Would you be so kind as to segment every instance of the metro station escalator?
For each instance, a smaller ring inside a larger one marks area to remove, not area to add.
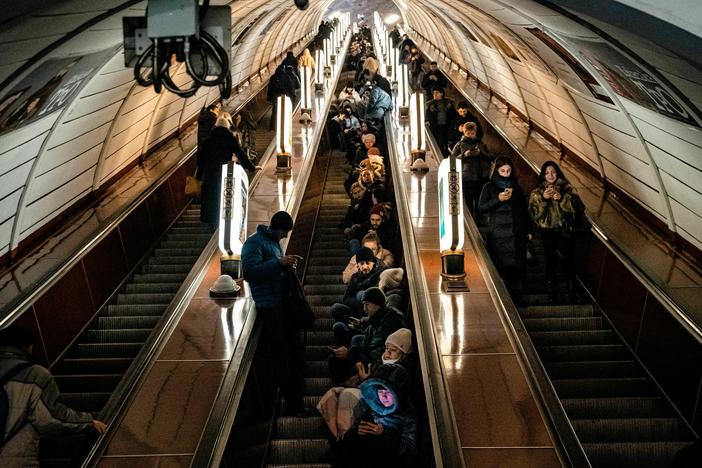
[[[307,333],[306,359],[305,406],[314,408],[322,395],[332,386],[326,361],[330,353],[328,346],[334,346],[330,306],[342,297],[346,288],[341,279],[341,273],[349,260],[342,232],[336,227],[344,215],[349,199],[342,186],[346,175],[346,161],[341,153],[334,151],[331,158],[320,206],[304,279],[305,293],[317,317],[313,331]],[[328,431],[322,417],[297,418],[280,416],[275,421],[268,468],[279,468],[292,466],[318,468],[330,466],[319,462],[330,447],[327,437]]]
[[[553,299],[546,295],[544,257],[537,242],[535,250],[540,258],[539,265],[529,267],[524,288],[532,293],[524,296],[526,306],[517,308],[522,320],[591,465],[595,468],[604,467],[669,467],[675,454],[694,440],[693,434],[635,358],[603,314],[595,307],[583,289],[577,290],[568,299],[563,291]]]
[[[74,409],[96,413],[101,418],[109,417],[102,412],[116,388],[158,323],[212,235],[208,227],[199,220],[199,205],[190,205],[173,225],[139,270],[76,340],[61,360],[52,370],[61,393],[61,401]],[[42,466],[68,466],[76,462],[75,458],[80,447],[81,437],[74,437],[69,444],[64,440],[42,439],[41,452]]]

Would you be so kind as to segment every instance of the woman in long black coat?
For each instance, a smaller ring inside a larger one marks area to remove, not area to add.
[[[486,239],[488,250],[495,265],[511,293],[518,299],[521,292],[521,282],[526,266],[526,249],[529,232],[529,218],[526,197],[515,176],[513,163],[508,157],[500,156],[495,161],[490,181],[483,187],[478,204],[478,212],[483,215],[487,229]]]
[[[198,174],[202,174],[201,211],[201,221],[207,223],[212,230],[216,229],[219,223],[220,214],[221,184],[222,165],[232,160],[232,154],[236,156],[242,166],[249,171],[255,171],[255,166],[248,158],[235,137],[229,129],[231,122],[225,118],[218,118],[213,129],[205,140],[197,156]]]

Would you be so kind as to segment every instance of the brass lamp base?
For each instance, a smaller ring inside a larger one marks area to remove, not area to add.
[[[412,163],[419,159],[426,161],[426,151],[420,150],[412,150],[411,153],[411,159]]]
[[[408,121],[410,116],[409,107],[399,107],[399,110],[398,115],[400,120],[403,121]]]
[[[324,83],[315,83],[314,86],[316,94],[323,94],[324,92]]]
[[[301,114],[299,122],[301,123],[305,123],[306,124],[312,121],[311,114],[312,116],[312,110],[310,109],[301,109]]]
[[[442,269],[441,274],[442,280],[442,287],[445,292],[464,292],[469,290],[465,280],[466,276],[464,265],[464,254],[462,250],[446,250],[441,253],[441,261]]]
[[[330,78],[331,76],[331,67],[329,66],[324,66],[324,74],[325,78]]]
[[[287,153],[277,154],[276,165],[276,173],[282,173],[291,171],[291,156]]]
[[[220,259],[220,270],[222,275],[228,275],[235,279],[240,278],[240,255],[233,255],[231,256],[222,256]]]

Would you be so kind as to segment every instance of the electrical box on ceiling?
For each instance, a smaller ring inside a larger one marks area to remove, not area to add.
[[[190,36],[196,35],[198,31],[198,4],[197,0],[149,0],[147,14],[147,30],[149,38],[164,38]]]

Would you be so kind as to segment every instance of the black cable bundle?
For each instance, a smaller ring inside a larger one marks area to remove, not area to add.
[[[134,76],[139,85],[147,87],[153,85],[156,93],[160,93],[163,87],[181,97],[189,97],[194,95],[201,86],[219,86],[221,97],[225,99],[231,95],[232,81],[229,65],[229,53],[217,41],[212,35],[201,29],[199,33],[199,38],[195,36],[164,39],[153,38],[152,43],[137,60],[134,69]],[[191,87],[184,90],[179,88],[174,82],[170,75],[171,56],[179,63],[185,62],[187,71],[193,80]],[[209,0],[204,0],[199,12],[200,27],[206,15],[209,5]],[[216,76],[212,79],[207,79],[211,70],[216,70]],[[148,59],[151,59],[151,70],[145,72]]]

